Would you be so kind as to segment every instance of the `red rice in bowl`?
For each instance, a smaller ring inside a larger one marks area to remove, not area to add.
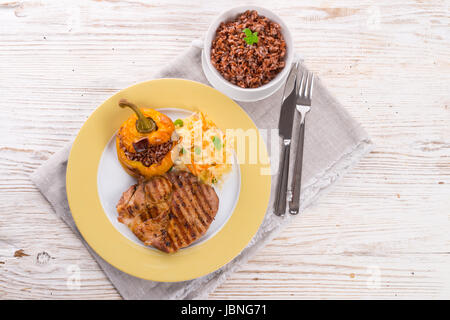
[[[282,34],[280,25],[263,16],[258,15],[257,11],[252,11],[248,10],[238,16],[236,20],[221,23],[218,28],[211,47],[211,63],[225,79],[233,84],[243,88],[257,88],[271,81],[285,66],[286,44]],[[243,30],[248,28],[253,32],[258,32],[258,42],[252,45],[247,44],[244,39],[246,36]]]

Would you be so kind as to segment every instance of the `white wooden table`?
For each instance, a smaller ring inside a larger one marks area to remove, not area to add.
[[[248,298],[389,298],[450,298],[450,242],[449,238],[450,188],[450,22],[448,1],[366,0],[326,1],[267,1],[247,1],[270,8],[283,17],[294,35],[296,50],[304,55],[306,64],[323,79],[329,88],[373,137],[377,147],[311,208],[305,212],[281,235],[209,296],[213,299]],[[63,222],[54,215],[49,205],[28,178],[29,174],[74,136],[95,107],[120,89],[148,79],[153,70],[173,58],[193,40],[203,35],[214,16],[228,7],[239,5],[241,1],[112,1],[0,1],[0,299],[73,298],[121,299],[118,294],[80,242]],[[82,283],[78,290],[66,285],[73,265],[80,267]]]

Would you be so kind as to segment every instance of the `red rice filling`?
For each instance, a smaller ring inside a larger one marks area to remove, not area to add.
[[[132,161],[138,161],[142,163],[145,167],[149,167],[154,164],[160,163],[164,158],[168,154],[172,148],[173,142],[169,141],[158,145],[148,145],[144,148],[141,149],[137,152],[130,152],[123,146],[121,146],[127,158]]]

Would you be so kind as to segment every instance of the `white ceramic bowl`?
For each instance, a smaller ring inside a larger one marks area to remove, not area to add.
[[[235,100],[242,101],[258,101],[271,95],[281,87],[285,81],[289,72],[290,66],[294,58],[293,44],[291,35],[286,25],[276,14],[269,10],[261,7],[251,6],[239,6],[226,11],[219,15],[210,26],[204,39],[202,57],[202,65],[204,73],[209,82],[218,90]],[[265,16],[271,20],[279,24],[286,44],[285,68],[273,79],[269,83],[257,88],[242,88],[231,83],[222,77],[222,76],[212,64],[210,59],[211,45],[217,30],[221,22],[233,20],[241,13],[247,10],[256,10],[259,15]]]

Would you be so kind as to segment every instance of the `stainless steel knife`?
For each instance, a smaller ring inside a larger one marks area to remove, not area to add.
[[[296,86],[297,76],[299,68],[299,62],[297,62],[292,66],[285,85],[279,120],[279,136],[283,139],[280,162],[278,174],[278,181],[275,198],[274,209],[274,213],[279,216],[285,214],[286,208],[287,185],[288,181],[289,160],[292,131],[296,103],[297,91],[295,90]]]

